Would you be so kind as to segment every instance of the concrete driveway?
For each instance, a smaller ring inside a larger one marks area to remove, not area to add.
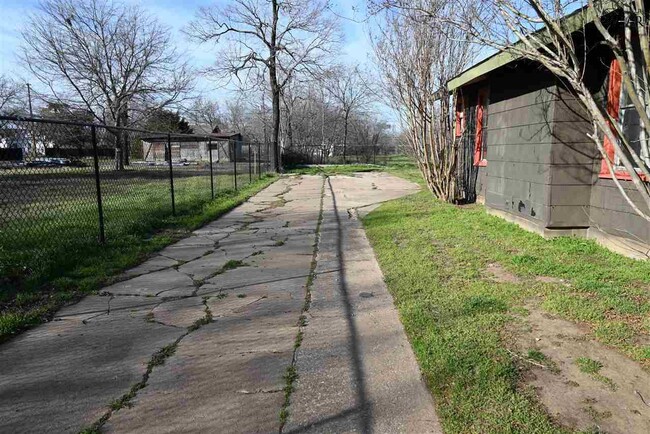
[[[297,432],[441,432],[433,406],[376,261],[357,216],[379,203],[417,191],[416,185],[380,172],[327,178],[318,176],[284,177],[241,206],[124,274],[121,281],[59,312],[55,320],[27,332],[0,347],[0,432],[78,432],[88,427],[103,432],[136,432],[159,433],[194,432],[252,433]]]

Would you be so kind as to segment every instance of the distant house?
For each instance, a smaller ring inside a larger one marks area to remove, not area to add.
[[[242,150],[243,142],[241,133],[228,133],[215,132],[204,135],[198,136],[171,135],[171,155],[172,161],[205,162],[210,162],[210,152],[212,152],[212,159],[213,163],[221,162],[242,161],[244,156]],[[142,136],[143,154],[143,159],[147,162],[168,161],[167,151],[168,135]]]
[[[463,72],[448,83],[448,88],[456,93],[456,132],[461,141],[459,164],[465,197],[469,201],[483,201],[488,211],[545,236],[576,235],[595,239],[614,250],[635,257],[644,257],[650,249],[650,224],[633,211],[617,189],[597,147],[587,135],[594,129],[583,115],[579,102],[557,78],[538,64],[529,60],[518,59],[506,52],[499,52]],[[601,42],[599,34],[591,23],[573,33],[575,38],[583,38],[587,47],[585,58],[587,63],[585,81],[601,104],[617,103],[616,109],[622,114],[620,77],[616,61]],[[639,140],[638,120],[638,114],[626,112],[624,126],[629,141]],[[639,206],[647,211],[630,181],[622,181]],[[623,18],[614,16],[606,21],[615,26]],[[617,169],[617,179],[626,179],[625,173]],[[615,150],[605,142],[613,161]]]
[[[46,151],[54,146],[53,142],[45,137],[41,134],[30,132],[30,129],[23,124],[15,122],[6,122],[0,128],[0,161],[20,161],[29,156],[36,157],[45,155]]]

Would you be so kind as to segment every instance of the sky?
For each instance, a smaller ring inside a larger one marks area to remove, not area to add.
[[[178,49],[186,53],[191,63],[198,68],[210,65],[214,62],[215,49],[211,44],[199,45],[189,40],[180,30],[192,20],[200,7],[220,3],[227,3],[228,0],[122,0],[126,3],[137,4],[170,28],[174,35]],[[29,14],[38,10],[38,0],[0,0],[0,73],[32,84],[36,90],[40,88],[35,78],[23,67],[17,57],[22,39],[20,33],[26,24]],[[372,49],[368,36],[367,25],[363,23],[365,16],[365,0],[334,0],[331,7],[334,13],[341,17],[340,21],[345,40],[342,47],[341,61],[350,65],[360,65],[373,69],[371,59]],[[197,80],[197,91],[222,103],[229,98],[233,98],[232,89],[219,87],[217,83],[202,77]],[[394,120],[392,112],[386,107],[380,106],[379,110],[382,116],[390,121]]]

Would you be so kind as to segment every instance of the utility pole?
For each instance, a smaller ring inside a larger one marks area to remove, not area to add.
[[[30,118],[33,118],[33,112],[31,94],[31,87],[30,83],[26,83],[28,96],[28,104],[29,108]],[[30,153],[31,153],[33,157],[37,157],[36,141],[32,130],[32,149]]]
[[[28,101],[30,117],[33,117],[33,112],[31,94],[31,87],[30,83],[26,83],[28,95]]]

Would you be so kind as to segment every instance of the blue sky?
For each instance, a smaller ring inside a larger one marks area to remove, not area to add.
[[[124,2],[138,4],[161,22],[169,26],[176,35],[178,49],[185,51],[193,64],[198,68],[211,64],[214,57],[214,48],[208,44],[200,46],[189,41],[180,31],[194,16],[199,7],[227,1],[227,0],[127,0]],[[28,14],[36,10],[38,5],[38,0],[0,0],[0,74],[6,74],[12,77],[31,82],[38,89],[36,81],[22,66],[16,57],[21,43],[20,31],[25,26]],[[345,38],[341,60],[346,63],[353,65],[359,64],[371,67],[370,57],[372,51],[365,26],[352,20],[342,19],[341,23]],[[365,0],[335,0],[331,9],[341,16],[359,20],[364,18]],[[215,83],[202,78],[198,82],[197,89],[221,101],[230,96],[228,89],[218,89]]]

